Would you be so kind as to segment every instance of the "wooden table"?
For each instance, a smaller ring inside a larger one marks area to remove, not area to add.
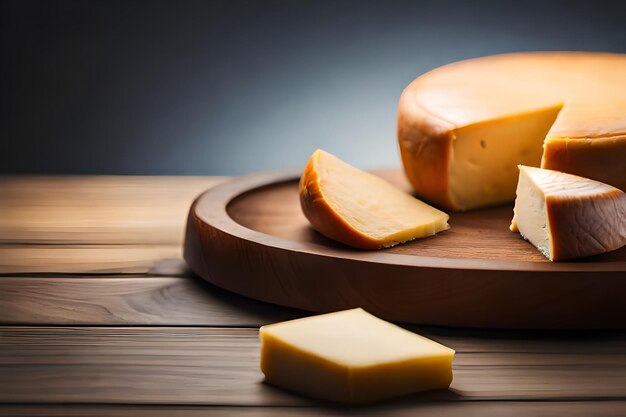
[[[317,415],[403,415],[464,416],[527,415],[626,416],[626,332],[547,332],[485,331],[427,327],[411,328],[457,350],[451,390],[419,394],[369,407],[349,409],[309,400],[262,383],[259,361],[258,327],[263,324],[298,317],[307,313],[261,303],[225,292],[200,280],[188,271],[180,255],[186,211],[194,196],[223,179],[214,177],[0,177],[0,415],[134,415],[147,416],[264,415],[268,416]]]

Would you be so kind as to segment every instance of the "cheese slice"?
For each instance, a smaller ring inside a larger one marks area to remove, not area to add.
[[[548,52],[499,55],[459,62],[436,69],[416,79],[404,91],[399,101],[398,137],[401,154],[406,174],[418,196],[449,210],[464,210],[512,201],[515,193],[518,164],[543,167],[594,179],[626,191],[626,54]]]
[[[620,190],[609,185],[585,178],[547,169],[520,166],[517,193],[511,230],[520,232],[523,237],[534,245],[550,260],[557,261],[594,255],[614,250],[626,245],[626,194]]]
[[[449,348],[375,317],[358,308],[339,312],[264,326],[260,329],[261,347],[261,369],[268,382],[312,397],[345,403],[365,403],[420,391],[448,388],[452,380],[451,364],[455,352]]]
[[[399,190],[379,177],[354,168],[325,151],[317,150],[313,154],[303,172],[299,186],[302,211],[314,228],[319,232],[332,239],[357,248],[366,249],[375,249],[389,247],[414,239],[433,235],[448,228],[448,215]]]

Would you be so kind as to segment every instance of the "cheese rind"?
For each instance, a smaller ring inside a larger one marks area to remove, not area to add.
[[[579,138],[573,139],[550,136],[545,140],[541,167],[548,169],[569,173],[612,185],[626,192],[626,134],[622,135],[590,138]]]
[[[534,245],[550,260],[557,261],[589,256],[614,250],[626,245],[626,194],[612,186],[592,180],[560,172],[538,168],[521,166],[511,230],[520,232],[523,237]]]
[[[454,354],[453,350],[375,317],[360,309],[354,309],[265,326],[260,329],[261,344],[261,368],[268,382],[312,397],[345,403],[365,403],[420,391],[448,388],[452,380],[451,362]]]
[[[592,178],[626,191],[626,56],[621,54],[555,52],[551,53],[523,53],[492,56],[454,63],[434,70],[418,78],[407,87],[400,98],[398,113],[398,141],[406,174],[418,196],[447,209],[462,210],[500,203],[514,196],[517,178],[505,175],[495,191],[484,186],[483,177],[498,176],[497,161],[511,160],[507,172],[512,172],[518,164],[538,166],[539,162],[524,157],[509,141],[537,146],[533,152],[541,152],[540,142],[545,139],[542,166]],[[490,163],[479,165],[472,176],[463,166],[482,154],[472,150],[468,153],[458,150],[467,147],[460,142],[474,141],[476,136],[464,133],[473,129],[494,145],[497,152]],[[557,110],[556,120],[549,121],[549,109]],[[498,135],[497,126],[516,133]],[[542,125],[533,130],[532,124]]]
[[[314,228],[319,232],[335,240],[354,247],[364,249],[376,249],[388,247],[414,239],[433,235],[448,228],[448,215],[396,188],[382,179],[353,167],[322,150],[316,150],[303,171],[299,186],[302,211]]]

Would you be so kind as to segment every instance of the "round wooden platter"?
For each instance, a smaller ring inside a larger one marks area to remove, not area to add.
[[[359,306],[384,319],[407,323],[469,327],[593,329],[626,328],[626,247],[614,252],[574,262],[553,263],[544,258],[533,246],[508,229],[512,213],[511,205],[463,213],[451,213],[450,229],[434,236],[381,251],[360,251],[333,242],[313,230],[301,212],[298,197],[298,172],[265,172],[237,178],[209,190],[197,198],[190,210],[185,239],[184,256],[191,269],[213,284],[242,295],[268,302],[315,312],[328,312]],[[396,171],[375,172],[403,189],[410,189],[401,172]]]

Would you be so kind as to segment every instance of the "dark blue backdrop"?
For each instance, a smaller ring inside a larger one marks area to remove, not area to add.
[[[452,61],[488,54],[529,50],[596,50],[626,52],[626,2],[580,1],[295,1],[6,1],[2,3],[1,121],[0,173],[228,174],[238,174],[260,169],[301,166],[316,147],[322,147],[362,167],[393,166],[399,164],[395,139],[396,104],[403,87],[422,72]]]

